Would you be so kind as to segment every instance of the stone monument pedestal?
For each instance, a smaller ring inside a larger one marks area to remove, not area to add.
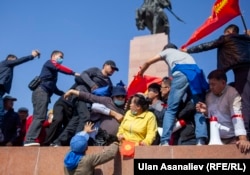
[[[149,58],[153,57],[154,56],[162,50],[165,45],[166,45],[168,40],[168,36],[164,33],[160,33],[158,34],[157,34],[141,36],[134,37],[130,42],[130,51],[129,62],[129,66],[128,85],[133,79],[133,78],[137,73],[140,69],[139,67]],[[146,75],[155,76],[163,78],[164,76],[168,76],[168,67],[164,61],[160,61],[150,66],[144,74]]]

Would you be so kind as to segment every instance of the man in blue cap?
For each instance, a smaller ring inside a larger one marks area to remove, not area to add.
[[[64,169],[65,175],[73,175],[77,174],[92,175],[94,174],[94,167],[107,162],[113,159],[117,153],[118,152],[119,144],[118,142],[113,142],[110,146],[105,148],[103,152],[95,154],[87,155],[85,153],[88,147],[89,133],[96,131],[92,129],[92,128],[94,124],[90,122],[87,122],[84,127],[84,130],[78,133],[71,139],[70,146],[70,150],[66,155],[64,159]]]
[[[15,98],[9,95],[5,95],[3,99],[4,105],[5,115],[4,113],[2,124],[2,134],[3,138],[1,139],[0,140],[0,145],[3,146],[17,146],[16,143],[17,140],[20,133],[21,123],[17,112],[15,112],[14,107],[14,102],[17,101],[17,98]]]

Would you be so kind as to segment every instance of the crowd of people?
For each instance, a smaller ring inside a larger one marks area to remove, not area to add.
[[[162,78],[161,84],[153,83],[148,86],[147,93],[139,92],[128,98],[126,86],[122,81],[114,85],[110,78],[114,72],[119,70],[114,61],[110,60],[105,61],[102,68],[93,67],[78,73],[67,67],[62,65],[64,55],[62,51],[56,50],[51,53],[50,59],[45,62],[39,76],[40,81],[32,92],[33,112],[30,116],[28,109],[23,107],[14,112],[14,103],[17,99],[9,95],[13,77],[14,67],[40,56],[40,52],[36,50],[32,51],[31,55],[19,59],[14,55],[9,55],[0,64],[0,146],[70,146],[70,150],[64,158],[65,172],[72,174],[88,164],[93,159],[91,166],[106,162],[114,157],[118,150],[119,143],[125,140],[133,142],[138,146],[158,145],[162,146],[179,145],[205,145],[209,143],[210,136],[209,117],[217,117],[219,123],[229,129],[229,131],[219,130],[220,138],[224,144],[236,144],[240,151],[245,153],[249,151],[250,147],[249,137],[250,129],[250,38],[248,34],[239,34],[239,27],[233,24],[228,26],[221,37],[214,41],[189,48],[179,49],[171,41],[157,54],[143,63],[138,74],[142,76],[148,67],[159,61],[164,61],[171,72],[171,76]],[[191,54],[212,49],[218,48],[218,68],[211,71],[207,77],[197,64]],[[74,84],[65,92],[59,89],[56,84],[58,77],[58,72],[74,76]],[[83,159],[87,147],[92,145],[99,146],[110,146],[105,153],[101,153],[94,156],[87,156]],[[226,74],[227,70],[234,70],[235,82],[228,84]],[[59,96],[52,109],[48,111],[48,104],[53,93]],[[175,129],[178,122],[183,124],[180,129]],[[94,159],[100,160],[94,163]]]

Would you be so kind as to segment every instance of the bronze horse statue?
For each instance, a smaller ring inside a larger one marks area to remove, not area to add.
[[[171,5],[170,0],[144,0],[144,2],[141,7],[142,8],[137,9],[136,14],[136,25],[138,30],[144,30],[146,26],[149,30],[150,30],[151,34],[162,33],[169,35],[169,23],[168,18],[164,11],[165,8],[172,9]]]

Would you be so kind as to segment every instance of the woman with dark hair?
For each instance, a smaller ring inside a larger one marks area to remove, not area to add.
[[[154,140],[156,136],[157,129],[157,125],[156,118],[154,114],[148,110],[149,108],[150,101],[142,94],[135,94],[131,99],[129,106],[130,109],[126,112],[125,116],[120,126],[119,125],[119,130],[117,134],[118,138],[120,141],[125,140],[135,142],[135,145],[151,145]]]

